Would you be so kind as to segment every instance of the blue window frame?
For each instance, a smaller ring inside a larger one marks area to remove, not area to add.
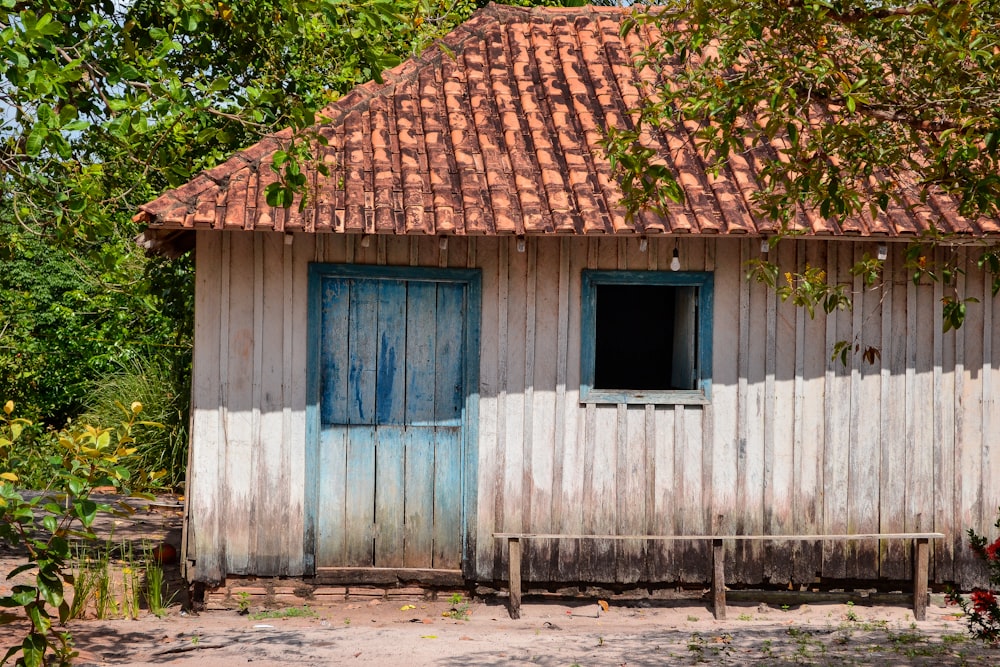
[[[584,270],[582,274],[581,353],[580,403],[693,404],[707,404],[711,396],[713,274],[708,272],[675,272]]]

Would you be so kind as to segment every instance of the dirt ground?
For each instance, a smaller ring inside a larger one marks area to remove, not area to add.
[[[244,614],[234,610],[187,612],[175,603],[161,619],[143,610],[137,620],[74,620],[67,626],[80,653],[77,666],[145,665],[230,667],[252,663],[259,665],[512,665],[525,664],[566,667],[711,664],[716,665],[1000,665],[1000,651],[967,638],[964,623],[936,595],[923,622],[914,622],[909,606],[876,606],[814,603],[780,609],[752,603],[729,604],[726,621],[715,621],[705,603],[697,600],[653,601],[611,601],[607,611],[594,600],[546,601],[526,597],[520,620],[511,620],[500,598],[454,602],[441,595],[438,600],[355,598],[269,610],[251,604]],[[101,530],[114,541],[166,542],[179,546],[180,504],[163,498],[128,518],[106,519]],[[17,643],[19,626],[0,626],[0,647]],[[9,571],[19,556],[0,550],[0,573]],[[0,581],[0,595],[17,581]]]
[[[232,667],[238,665],[512,665],[525,664],[558,666],[712,664],[716,665],[779,664],[834,665],[994,665],[1000,662],[1000,652],[967,639],[951,608],[931,606],[926,622],[913,623],[910,610],[900,607],[868,607],[831,604],[803,606],[785,611],[750,605],[728,607],[729,621],[716,622],[704,605],[691,603],[668,607],[611,607],[605,612],[596,604],[526,603],[521,620],[510,620],[503,605],[472,602],[464,619],[445,616],[453,607],[446,601],[412,603],[414,608],[384,601],[361,603],[346,602],[314,608],[296,607],[293,613],[307,616],[216,611],[187,614],[174,607],[164,619],[146,615],[137,620],[75,621],[69,625],[80,653],[77,665],[148,665]]]

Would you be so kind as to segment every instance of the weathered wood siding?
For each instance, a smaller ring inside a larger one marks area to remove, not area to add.
[[[890,246],[891,289],[867,293],[847,269],[865,253],[875,254],[875,243],[783,241],[772,252],[784,269],[817,265],[855,290],[855,309],[813,318],[743,277],[745,261],[759,255],[759,240],[689,238],[677,241],[684,270],[715,271],[713,395],[709,406],[580,405],[580,270],[585,269],[667,270],[674,240],[652,238],[643,253],[636,238],[528,238],[525,252],[518,252],[514,238],[427,238],[372,237],[366,246],[358,236],[296,235],[294,245],[283,245],[281,234],[201,232],[197,248],[197,309],[187,553],[194,578],[211,581],[227,574],[298,575],[308,571],[311,555],[302,553],[306,492],[306,269],[308,261],[481,268],[483,289],[478,452],[478,494],[474,572],[480,580],[504,579],[502,544],[489,536],[498,531],[636,534],[941,531],[949,537],[933,546],[933,580],[975,583],[979,571],[965,549],[963,533],[970,525],[986,531],[1000,500],[1000,449],[989,446],[1000,415],[991,391],[1000,385],[1000,330],[992,322],[1000,304],[976,270],[962,278],[966,293],[977,298],[961,331],[942,333],[940,284],[912,284],[901,264],[900,246]],[[525,556],[526,578],[536,581],[703,581],[708,575],[708,549],[702,545],[559,541],[529,543]],[[811,582],[814,577],[903,579],[909,576],[910,552],[901,544],[764,545],[751,541],[729,547],[727,569],[735,582]],[[873,365],[854,353],[845,367],[829,355],[838,339],[881,348]]]

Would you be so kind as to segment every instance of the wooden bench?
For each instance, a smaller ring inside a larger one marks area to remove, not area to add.
[[[684,536],[650,535],[601,535],[589,534],[575,535],[532,533],[494,533],[494,538],[507,540],[509,552],[508,560],[509,580],[509,614],[512,619],[519,619],[522,593],[521,570],[521,541],[540,539],[582,540],[695,541],[711,542],[712,552],[712,577],[711,586],[712,608],[715,619],[722,620],[726,619],[725,564],[724,544],[725,540],[785,542],[800,541],[862,541],[899,539],[914,541],[913,594],[913,611],[915,619],[919,621],[925,620],[928,597],[929,540],[945,538],[940,532],[916,533],[825,534],[821,535],[696,535]]]

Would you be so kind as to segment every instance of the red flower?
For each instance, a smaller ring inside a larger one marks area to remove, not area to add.
[[[991,608],[996,606],[997,600],[995,596],[991,591],[976,590],[972,592],[971,597],[975,612],[982,614],[987,613]]]
[[[1000,560],[1000,537],[994,542],[985,548],[986,559],[994,561]]]

